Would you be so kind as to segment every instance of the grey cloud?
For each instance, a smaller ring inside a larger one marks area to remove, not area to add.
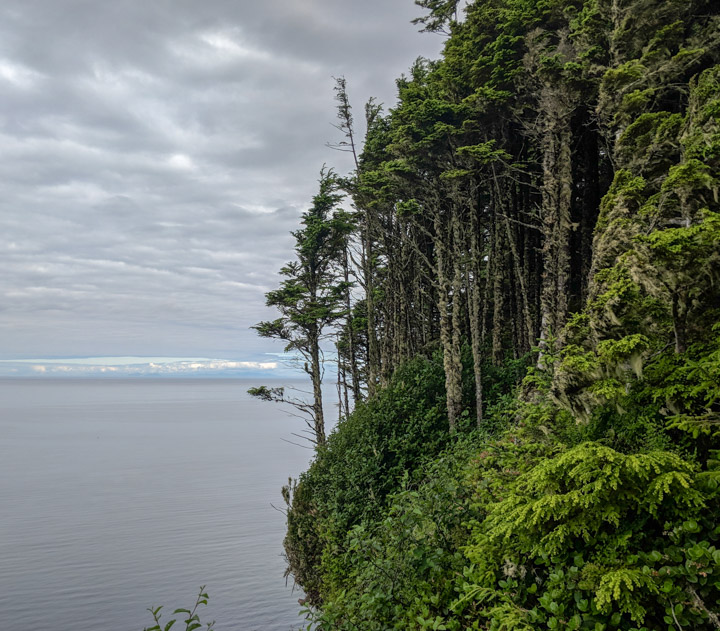
[[[264,293],[278,283],[277,269],[293,256],[291,231],[314,193],[321,164],[327,163],[342,171],[350,168],[349,156],[327,150],[325,142],[337,138],[332,77],[345,74],[358,117],[371,94],[391,105],[395,79],[420,54],[435,55],[443,40],[417,34],[409,21],[417,12],[411,0],[268,0],[260,3],[241,0],[129,0],[122,2],[71,0],[6,0],[0,8],[0,189],[0,357],[151,354],[237,358],[260,361],[266,352],[281,350],[256,337],[250,325],[275,315],[264,303]]]

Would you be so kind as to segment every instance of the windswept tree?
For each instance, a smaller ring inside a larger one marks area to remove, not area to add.
[[[324,371],[322,345],[333,324],[344,316],[347,284],[342,277],[342,257],[351,224],[346,213],[337,208],[343,196],[339,191],[339,182],[333,171],[322,168],[320,176],[318,193],[314,196],[311,207],[302,214],[301,228],[293,233],[297,259],[286,264],[279,272],[284,277],[278,289],[266,293],[266,304],[277,309],[281,316],[275,320],[259,322],[254,328],[261,337],[279,339],[286,343],[285,352],[299,357],[304,370],[311,379],[313,396],[312,402],[300,410],[307,412],[313,443],[319,445],[325,443],[325,428],[321,385]],[[262,387],[249,390],[250,394],[266,400],[288,402],[283,389]]]
[[[412,20],[412,24],[420,24],[424,27],[420,30],[424,32],[443,33],[450,36],[453,24],[457,23],[459,18],[460,0],[415,0],[416,5],[428,11],[427,15]]]
[[[356,273],[351,269],[353,260],[351,236],[348,232],[342,254],[342,263],[343,277],[346,284],[346,294],[345,298],[346,314],[343,330],[339,336],[337,347],[338,357],[338,383],[342,383],[343,394],[340,395],[340,411],[344,407],[346,415],[350,410],[347,377],[349,371],[354,403],[362,399],[360,371],[358,362],[357,333],[352,302],[350,276]],[[327,143],[327,147],[352,154],[355,167],[355,173],[343,179],[343,189],[350,194],[357,188],[356,183],[359,172],[358,151],[355,143],[354,122],[345,77],[335,78],[335,99],[338,103],[337,108],[338,123],[333,126],[343,133],[344,139],[337,143]],[[366,258],[364,248],[361,253],[361,266],[364,270]]]

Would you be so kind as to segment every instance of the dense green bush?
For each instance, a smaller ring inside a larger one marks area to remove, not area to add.
[[[341,560],[346,577],[314,620],[317,629],[455,629],[460,619],[453,611],[462,579],[471,567],[463,551],[474,529],[487,516],[487,508],[518,474],[519,470],[554,450],[550,442],[527,442],[517,434],[508,434],[500,440],[475,431],[459,441],[435,460],[422,468],[422,478],[417,485],[412,485],[392,496],[385,518],[375,523],[358,525],[349,532],[347,550]]]
[[[711,612],[720,598],[720,527],[718,523],[717,484],[712,475],[671,452],[625,455],[597,443],[585,443],[542,461],[515,481],[504,497],[490,506],[488,516],[476,526],[465,552],[472,565],[454,608],[459,617],[447,628],[527,629],[645,629],[712,629]],[[468,626],[457,626],[464,617]]]
[[[517,358],[485,367],[483,428],[473,430],[472,373],[465,352],[462,428],[456,440],[447,431],[442,365],[436,360],[418,359],[400,370],[389,387],[343,422],[294,489],[286,539],[290,570],[309,594],[310,627],[323,630],[440,629],[444,630],[533,631],[541,629],[651,631],[720,630],[720,324],[720,66],[693,69],[703,50],[656,50],[656,43],[683,23],[677,22],[641,47],[625,41],[627,61],[600,71],[598,111],[616,160],[612,185],[601,204],[585,301],[556,338],[545,337],[539,368]],[[706,39],[712,25],[703,19],[698,25]],[[589,18],[601,3],[586,3]],[[613,37],[629,37],[622,26]],[[682,3],[653,3],[666,9]]]
[[[325,446],[320,448],[310,469],[301,475],[297,483],[286,487],[286,498],[289,504],[288,525],[285,547],[290,572],[305,591],[308,604],[318,605],[345,588],[348,564],[345,554],[352,549],[361,550],[360,533],[372,532],[391,515],[403,514],[403,510],[395,506],[399,492],[415,493],[430,480],[435,484],[449,483],[455,489],[457,482],[425,469],[439,466],[441,462],[458,462],[459,455],[447,449],[455,442],[448,432],[442,358],[438,352],[429,357],[417,357],[398,369],[387,387],[380,390],[372,400],[362,404],[331,433]],[[512,388],[525,366],[525,359],[488,369],[486,387],[489,408],[501,406],[511,399]],[[466,445],[466,440],[478,440],[477,434],[470,435],[477,424],[471,414],[462,416],[459,432],[461,444]],[[484,422],[485,432],[498,431],[510,418],[498,413]],[[437,489],[432,494],[457,503],[453,493],[441,493]],[[465,384],[473,378],[467,363],[472,359],[466,354]],[[434,460],[442,453],[447,460]]]
[[[535,424],[544,413],[538,403],[526,404],[520,425],[496,439],[476,432],[465,437],[417,470],[414,482],[406,475],[402,489],[386,498],[386,508],[378,519],[360,521],[321,554],[323,607],[311,612],[312,628],[327,630],[374,629],[597,629],[712,629],[715,604],[720,598],[720,511],[714,462],[702,466],[668,450],[626,455],[596,441],[567,446]]]
[[[342,554],[332,568],[333,573],[325,607],[313,617],[317,629],[387,629],[391,624],[399,628],[413,628],[419,625],[429,625],[447,610],[454,597],[453,584],[446,578],[461,570],[465,562],[459,548],[468,536],[469,499],[471,488],[464,479],[464,464],[474,449],[474,440],[468,439],[423,468],[423,481],[412,485],[406,477],[404,489],[389,498],[387,510],[383,518],[372,522],[366,521],[353,527],[346,535]]]
[[[309,592],[309,628],[326,630],[437,629],[454,630],[617,629],[642,631],[717,628],[716,602],[720,599],[720,505],[718,501],[717,438],[712,427],[693,422],[687,431],[661,412],[672,384],[683,383],[676,397],[686,410],[701,410],[715,402],[716,342],[713,337],[680,359],[673,352],[657,354],[645,362],[643,379],[630,378],[621,398],[596,407],[586,421],[580,422],[552,398],[554,364],[566,360],[568,353],[547,354],[544,371],[532,370],[512,397],[499,390],[483,430],[472,429],[472,419],[457,440],[450,440],[445,423],[440,366],[430,360],[416,360],[401,370],[389,388],[339,426],[294,490],[286,544],[292,573]]]
[[[285,547],[291,573],[303,587],[310,603],[318,604],[324,580],[321,576],[340,554],[346,532],[354,525],[379,518],[386,505],[387,496],[398,489],[406,475],[437,454],[449,444],[445,409],[444,378],[441,361],[436,358],[416,358],[397,371],[390,385],[369,402],[362,404],[331,433],[325,446],[319,449],[311,467],[290,491],[290,506]]]

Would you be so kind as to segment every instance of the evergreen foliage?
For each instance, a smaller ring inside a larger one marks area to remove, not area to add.
[[[720,121],[720,5],[710,0],[473,0],[459,16],[460,2],[421,0],[423,30],[446,32],[445,50],[439,61],[418,60],[398,83],[398,103],[385,114],[371,101],[366,109],[368,129],[354,172],[342,182],[354,206],[344,252],[355,252],[337,303],[325,311],[352,315],[335,321],[346,372],[362,382],[336,429],[319,449],[309,470],[284,490],[289,507],[286,549],[290,573],[305,591],[309,629],[414,629],[698,631],[720,629]],[[343,147],[356,147],[345,80],[337,85]],[[268,299],[303,318],[319,315],[283,287]],[[351,279],[362,296],[347,297]]]
[[[279,288],[266,294],[267,305],[277,308],[281,315],[277,320],[261,322],[254,327],[261,337],[274,338],[285,342],[285,352],[298,355],[302,360],[303,369],[311,379],[313,391],[313,402],[311,406],[285,398],[283,389],[252,388],[247,392],[262,399],[289,402],[305,414],[311,441],[318,445],[325,442],[325,427],[321,385],[324,372],[321,343],[327,334],[326,329],[343,315],[344,297],[347,291],[347,282],[341,280],[338,265],[338,256],[352,227],[349,217],[336,208],[343,196],[339,191],[339,181],[334,173],[323,168],[320,175],[319,190],[313,199],[313,204],[302,216],[302,228],[294,232],[297,260],[290,262],[279,271],[284,278]]]

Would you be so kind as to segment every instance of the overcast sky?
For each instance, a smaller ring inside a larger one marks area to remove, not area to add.
[[[395,81],[419,55],[436,58],[443,43],[441,36],[419,33],[410,20],[422,11],[409,0],[1,0],[0,15],[0,248],[0,375],[10,370],[7,360],[99,356],[177,357],[266,363],[282,346],[257,337],[250,325],[276,315],[264,306],[264,293],[278,284],[277,269],[293,256],[291,231],[314,193],[322,163],[348,171],[348,156],[328,149],[324,143],[340,139],[335,128],[334,76],[345,75],[358,122],[370,95],[391,106],[395,99]]]

